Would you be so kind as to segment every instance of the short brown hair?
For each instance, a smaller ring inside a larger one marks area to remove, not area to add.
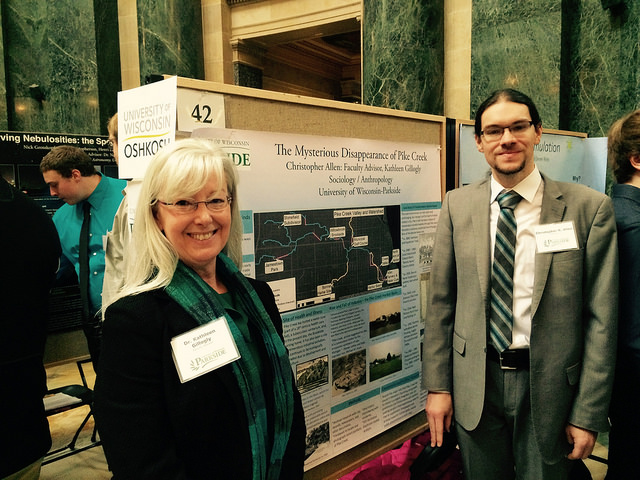
[[[525,94],[519,91],[513,89],[505,88],[506,89],[495,90],[478,108],[475,118],[474,130],[477,137],[481,137],[482,133],[481,118],[486,109],[493,105],[502,101],[506,101],[515,103],[524,104],[528,108],[533,124],[536,129],[540,127],[542,123],[540,115],[536,106],[532,99]]]
[[[608,135],[608,162],[618,183],[625,183],[629,181],[636,170],[631,164],[630,159],[633,156],[640,156],[640,109],[628,114],[614,122],[610,128]]]
[[[72,170],[76,169],[80,172],[82,176],[91,176],[97,174],[96,170],[89,155],[81,149],[70,145],[61,145],[53,148],[42,160],[40,164],[40,169],[43,173],[47,171],[54,170],[58,172],[62,177],[69,178],[72,176]]]

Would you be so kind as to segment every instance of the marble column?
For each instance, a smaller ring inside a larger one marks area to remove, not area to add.
[[[530,96],[536,104],[540,112],[544,127],[558,128],[558,112],[560,81],[561,37],[562,18],[561,13],[561,0],[547,0],[512,2],[505,2],[497,0],[474,0],[472,16],[471,93],[471,117],[475,118],[475,111],[481,102],[494,90],[504,88],[515,88]]]
[[[121,81],[123,91],[140,86],[140,68],[138,35],[137,6],[136,0],[118,0],[118,34],[120,49]]]
[[[435,0],[427,2],[419,0],[363,0],[362,45],[362,61],[363,65],[362,96],[364,104],[439,115],[443,115],[444,51],[444,0]]]
[[[199,79],[204,79],[203,37],[201,3],[190,0],[160,0],[152,2],[137,2],[141,83],[147,76],[158,74],[167,74]]]
[[[106,125],[110,117],[117,112],[117,92],[121,90],[120,57],[120,51],[118,33],[118,9],[117,0],[94,0],[94,10],[96,38],[97,81],[100,110],[99,124],[103,133],[107,133]]]
[[[232,49],[230,41],[231,27],[230,8],[225,0],[201,0],[202,7],[204,71],[205,80],[229,84],[234,83],[234,72],[232,66]]]
[[[563,97],[566,101],[562,106],[562,128],[586,132],[591,136],[606,136],[610,125],[620,116],[637,108],[640,102],[640,4],[636,2],[624,2],[621,7],[608,9],[603,8],[601,0],[565,0],[565,12],[567,19],[566,41],[571,54],[567,56]]]
[[[7,91],[10,130],[42,132],[91,133],[100,133],[95,26],[94,21],[93,0],[77,0],[73,2],[56,2],[13,0],[3,0],[4,50],[6,87]]]
[[[444,43],[445,52],[444,73],[444,115],[450,118],[470,119],[471,52],[472,0],[450,0],[445,2]]]

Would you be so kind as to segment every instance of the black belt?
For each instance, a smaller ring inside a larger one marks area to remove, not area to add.
[[[529,353],[529,349],[508,349],[500,353],[492,346],[490,345],[487,350],[487,358],[500,364],[501,369],[506,370],[510,370],[523,369],[528,370],[530,365]]]

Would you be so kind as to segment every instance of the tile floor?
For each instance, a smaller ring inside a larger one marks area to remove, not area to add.
[[[108,470],[102,447],[97,446],[62,459],[57,460],[42,467],[41,480],[97,480],[110,479],[111,475]],[[53,442],[52,450],[59,448],[69,443],[77,429],[88,412],[88,407],[84,406],[49,417],[50,426]],[[69,384],[82,382],[75,362],[47,366],[48,388],[53,388]],[[94,425],[92,417],[82,430],[77,443],[78,449],[91,444],[91,437]],[[592,474],[593,480],[603,480],[606,474],[606,465],[592,460],[586,460],[587,465]],[[89,387],[93,387],[95,375],[89,362],[83,365]],[[594,451],[594,455],[607,458],[607,438],[603,437],[604,445],[599,443]]]

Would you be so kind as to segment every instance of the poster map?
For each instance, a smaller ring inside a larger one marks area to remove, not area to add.
[[[290,211],[254,214],[256,279],[274,281],[288,278],[295,279],[296,307],[300,308],[367,293],[371,291],[400,285],[400,213],[399,206],[369,208]]]
[[[440,206],[440,146],[383,141],[221,129],[194,130],[193,135],[211,139],[236,161],[240,178],[237,195],[243,226],[243,274],[269,283],[283,320],[283,333],[292,368],[302,399],[307,429],[305,471],[352,448],[423,411],[426,395],[421,386],[421,348],[432,245]]]

